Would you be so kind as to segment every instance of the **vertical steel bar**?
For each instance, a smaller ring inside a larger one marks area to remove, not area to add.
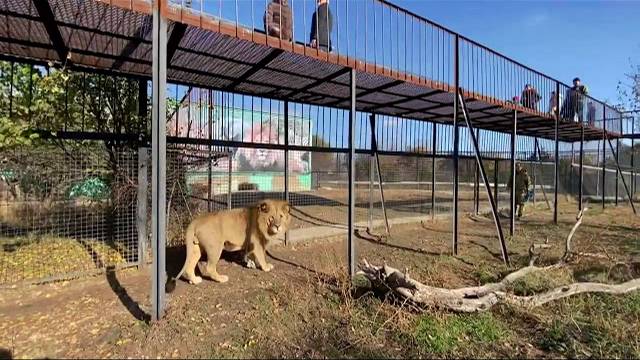
[[[349,177],[349,182],[348,199],[349,203],[348,218],[348,260],[349,274],[352,279],[355,274],[356,262],[354,231],[355,221],[355,133],[356,111],[356,73],[355,69],[350,69],[350,107],[348,131],[349,143],[348,163],[349,167],[348,173]]]
[[[437,142],[437,127],[435,121],[432,124],[432,159],[431,186],[432,184],[431,193],[431,215],[432,221],[435,220],[435,197],[436,175],[435,171],[436,169]]]
[[[231,210],[232,208],[232,176],[233,156],[233,152],[229,147],[228,152],[228,174],[227,195],[227,209]]]
[[[480,198],[479,192],[480,194],[479,185],[479,166],[476,162],[475,166],[474,179],[474,212],[477,216],[479,213],[479,196]],[[476,129],[476,137],[478,140],[480,146],[480,134],[479,129]],[[469,131],[473,131],[470,128]]]
[[[284,154],[284,181],[285,199],[289,204],[290,200],[289,187],[290,187],[289,180],[289,102],[285,100],[284,105],[284,143],[285,147]],[[285,236],[285,246],[289,245],[289,231],[286,231]]]
[[[536,188],[537,184],[536,167],[537,165],[535,161],[537,152],[537,137],[535,137],[533,143],[534,147],[533,152],[534,161],[531,166],[532,171],[533,189],[532,198],[534,209],[536,205]]]
[[[498,184],[499,176],[499,162],[496,157],[494,161],[494,196],[496,207],[497,208],[498,208],[499,192],[499,182]]]
[[[606,191],[606,107],[603,106],[603,120],[602,143],[602,156],[603,154],[602,163],[602,208],[605,209]]]
[[[458,192],[459,174],[458,164],[459,150],[459,129],[458,124],[459,96],[454,96],[453,121],[453,129],[454,133],[453,146],[453,222],[453,238],[452,251],[454,256],[458,254],[458,227],[459,223],[458,214],[458,206],[459,196]],[[456,33],[455,37],[454,48],[454,84],[456,95],[460,89],[459,84],[459,37]]]
[[[615,191],[615,206],[618,206],[619,202],[618,198],[619,196],[619,177],[623,177],[624,176],[621,172],[620,174],[616,173],[616,177],[615,178],[616,182]],[[619,163],[619,158],[620,142],[619,138],[616,138],[616,162]],[[622,135],[622,118],[620,114],[620,132]]]
[[[516,156],[517,130],[517,110],[513,110],[513,119],[511,139],[510,156],[510,190],[510,235],[513,236],[515,231],[516,201]]]
[[[579,151],[580,151],[579,156],[579,189],[578,202],[578,211],[583,210],[583,194],[584,180],[583,176],[584,156],[584,123],[581,123],[580,134],[581,135]]]
[[[207,192],[207,211],[210,212],[212,211],[212,161],[213,161],[212,157],[213,149],[212,145],[213,135],[213,90],[209,89],[208,92],[208,109],[207,113],[208,123],[208,137],[209,141],[208,150],[208,158],[207,175],[208,179]]]
[[[553,220],[554,224],[558,224],[558,197],[559,175],[559,125],[560,117],[559,106],[556,107],[554,139],[555,147],[554,172],[554,209]],[[556,104],[559,104],[559,97],[560,87],[558,82],[556,82]]]
[[[165,260],[166,232],[166,121],[166,93],[167,53],[166,49],[167,41],[167,20],[161,15],[161,7],[167,3],[159,1],[153,1],[153,39],[152,46],[153,50],[152,77],[153,82],[152,135],[152,233],[153,255],[152,288],[152,319],[157,321],[163,317],[165,308],[164,285],[166,279]]]
[[[138,241],[138,268],[142,268],[146,264],[147,246],[147,222],[148,216],[147,212],[148,186],[148,150],[145,146],[138,149],[138,173],[137,196],[137,219]]]

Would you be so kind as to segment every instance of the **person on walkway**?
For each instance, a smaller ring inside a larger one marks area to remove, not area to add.
[[[596,112],[596,108],[593,102],[591,100],[588,104],[587,117],[587,121],[589,126],[592,127],[595,125]]]
[[[333,16],[329,7],[329,0],[317,0],[317,6],[312,18],[310,36],[310,47],[317,48],[328,52],[332,51],[331,36],[333,24]]]
[[[571,122],[582,122],[583,120],[584,104],[588,90],[587,86],[581,84],[580,79],[576,77],[573,81],[573,86],[566,91],[566,96],[562,106],[561,113],[563,118]]]
[[[264,24],[267,35],[277,37],[283,40],[292,41],[292,12],[287,0],[272,0],[268,5],[264,15]]]
[[[537,90],[530,84],[526,84],[522,92],[521,99],[522,105],[527,108],[529,108],[533,110],[537,110],[537,105],[541,98]]]
[[[522,217],[524,209],[525,203],[528,199],[527,199],[529,192],[530,180],[528,174],[527,169],[517,162],[516,167],[515,192],[515,201],[517,212],[517,216],[518,218]],[[512,184],[512,178],[511,176],[507,185],[510,191]]]
[[[550,114],[555,116],[556,111],[558,108],[558,103],[562,103],[563,98],[562,94],[560,94],[559,99],[559,101],[557,101],[556,96],[556,92],[552,91],[550,95],[549,102],[549,112]]]

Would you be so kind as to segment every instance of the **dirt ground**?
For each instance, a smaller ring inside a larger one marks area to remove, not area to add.
[[[407,356],[538,357],[640,357],[640,297],[636,294],[621,296],[582,295],[530,311],[501,306],[483,314],[474,314],[463,317],[434,310],[419,310],[392,300],[366,296],[355,298],[346,288],[346,241],[341,236],[315,242],[274,247],[271,252],[274,270],[269,273],[244,268],[229,256],[220,262],[218,271],[231,277],[226,285],[207,281],[195,287],[179,280],[176,292],[167,297],[168,306],[165,318],[151,325],[147,320],[150,307],[150,278],[148,269],[112,272],[91,278],[0,291],[0,357],[31,358],[88,357],[92,358],[207,357],[403,357]],[[451,256],[451,223],[447,218],[393,227],[391,237],[383,241],[361,233],[356,242],[358,259],[408,269],[413,277],[429,285],[451,287],[479,284],[500,279],[509,269],[502,263],[495,228],[490,218],[473,218],[461,213],[459,256]],[[576,250],[606,254],[608,259],[584,260],[552,276],[527,283],[515,291],[524,293],[571,281],[619,282],[640,275],[640,221],[628,207],[609,208],[604,212],[596,206],[588,211],[574,241]],[[554,262],[563,252],[564,238],[575,221],[575,204],[562,204],[559,226],[552,225],[552,213],[540,205],[516,223],[516,234],[507,244],[515,268],[526,265],[530,242],[548,240],[553,247],[542,254],[541,263]],[[180,249],[169,253],[169,274],[176,274],[185,256]],[[501,219],[508,234],[508,219]]]

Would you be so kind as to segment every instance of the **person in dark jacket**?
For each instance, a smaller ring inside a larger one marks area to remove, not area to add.
[[[596,113],[596,108],[593,102],[590,101],[588,104],[587,117],[587,121],[589,126],[593,127],[595,125]]]
[[[272,0],[268,5],[264,17],[264,24],[267,35],[277,37],[283,40],[292,41],[292,12],[287,0]]]
[[[317,6],[312,18],[310,36],[310,46],[314,48],[319,48],[325,51],[332,51],[331,39],[331,35],[333,24],[333,16],[329,7],[329,0],[317,0]]]
[[[535,110],[537,109],[537,105],[541,98],[536,89],[530,84],[526,84],[522,92],[521,99],[522,105],[527,108]]]
[[[588,90],[587,86],[581,84],[580,79],[576,77],[573,81],[573,87],[567,89],[565,98],[562,106],[561,113],[563,118],[571,122],[575,121],[578,122],[582,122],[583,120],[584,104],[587,93],[588,95]]]

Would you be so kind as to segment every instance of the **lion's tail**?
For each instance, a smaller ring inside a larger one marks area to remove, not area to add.
[[[189,255],[192,251],[192,247],[195,246],[196,242],[195,232],[191,224],[187,229],[185,233],[186,256],[184,265],[180,271],[175,277],[171,277],[167,279],[165,286],[165,293],[172,293],[175,289],[177,284],[177,280],[181,277],[184,272],[186,268],[187,259]]]

